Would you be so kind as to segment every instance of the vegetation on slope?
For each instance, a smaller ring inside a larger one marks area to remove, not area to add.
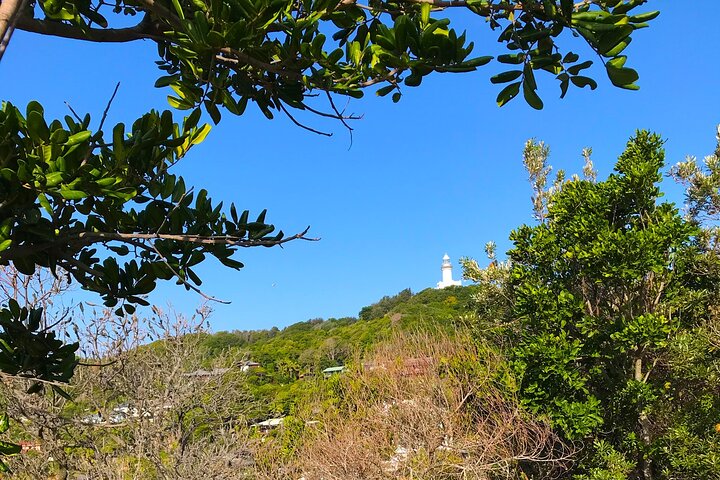
[[[289,414],[295,401],[307,387],[307,379],[321,374],[323,369],[343,365],[354,356],[374,347],[377,343],[390,337],[393,333],[419,331],[452,332],[472,310],[472,297],[479,287],[455,287],[439,290],[427,289],[413,295],[408,288],[393,296],[383,297],[380,301],[361,310],[360,319],[351,317],[324,320],[314,319],[293,324],[281,330],[274,328],[269,330],[221,332],[206,336],[201,343],[206,352],[206,365],[214,364],[217,356],[230,353],[232,358],[241,358],[258,362],[261,366],[250,371],[249,383],[254,394],[265,401],[268,406],[265,416]]]

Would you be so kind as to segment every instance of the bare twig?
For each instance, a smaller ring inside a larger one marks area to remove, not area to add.
[[[297,126],[304,129],[317,134],[330,137],[334,134],[317,130],[311,127],[305,125],[296,120],[285,107],[282,102],[278,100],[276,103],[291,121]]]
[[[120,84],[120,82],[118,82],[115,87],[113,92],[107,104],[102,116],[101,121],[98,128],[98,131],[102,131],[103,126],[108,114],[109,110],[114,99],[118,91]]]
[[[350,137],[350,147],[352,147],[353,139],[353,129],[348,124],[345,119],[344,112],[340,112],[336,106],[330,92],[326,90],[326,94],[330,104],[337,117],[341,122],[347,129],[349,133]]]
[[[231,301],[222,300],[204,293],[203,291],[194,285],[193,285],[171,266],[165,257],[157,249],[153,244],[153,249],[163,262],[178,280],[185,286],[200,295],[207,300],[216,302],[224,304],[230,304]]]
[[[83,121],[78,114],[72,107],[69,103],[70,102],[64,101],[65,104],[69,109],[75,118],[79,123],[82,123]]]

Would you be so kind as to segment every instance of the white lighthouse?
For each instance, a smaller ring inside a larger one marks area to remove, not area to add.
[[[446,253],[443,257],[442,268],[441,266],[442,276],[442,280],[438,282],[436,288],[440,289],[445,288],[451,286],[461,286],[461,281],[457,280],[453,280],[452,275],[452,265],[450,261],[450,258]]]

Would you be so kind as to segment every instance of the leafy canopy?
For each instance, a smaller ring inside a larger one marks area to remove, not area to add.
[[[636,30],[644,27],[660,13],[638,11],[648,0],[592,0],[575,3],[571,0],[370,0],[366,3],[354,0],[152,0],[106,2],[89,0],[17,0],[23,6],[16,13],[16,27],[26,31],[97,42],[124,42],[147,39],[157,43],[159,68],[165,73],[155,82],[157,87],[170,87],[174,93],[167,98],[173,108],[190,109],[203,105],[216,123],[221,119],[220,106],[239,116],[251,101],[270,119],[278,110],[291,116],[290,108],[342,118],[331,95],[362,97],[364,88],[376,85],[378,96],[393,94],[394,102],[400,99],[402,86],[413,87],[420,85],[424,77],[434,72],[470,72],[494,59],[486,54],[474,55],[475,45],[467,39],[467,34],[451,28],[450,19],[436,16],[448,9],[464,9],[499,33],[498,41],[510,51],[494,58],[508,69],[492,77],[491,82],[504,85],[496,100],[502,106],[520,93],[533,108],[543,108],[537,92],[536,72],[543,71],[557,78],[563,97],[570,86],[596,88],[596,81],[582,73],[594,63],[569,50],[564,39],[568,33],[581,38],[601,59],[614,86],[636,90],[638,73],[627,66],[624,52]],[[319,93],[328,100],[327,111],[318,110],[307,101]],[[124,17],[138,17],[136,25],[128,27]]]

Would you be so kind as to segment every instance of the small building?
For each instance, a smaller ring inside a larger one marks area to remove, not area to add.
[[[344,371],[346,367],[344,366],[337,366],[335,367],[331,367],[327,368],[322,371],[325,377],[328,377],[334,374],[340,373]]]
[[[452,275],[452,265],[450,261],[450,257],[446,253],[443,257],[443,260],[441,268],[442,276],[442,280],[437,283],[437,289],[441,289],[446,288],[452,286],[461,286],[462,282],[459,280],[453,280]]]
[[[259,368],[261,366],[260,363],[252,361],[243,361],[238,364],[238,366],[242,372],[248,372],[251,370]]]
[[[261,431],[265,432],[273,429],[283,425],[284,421],[283,416],[278,418],[271,418],[264,421],[253,424],[250,426],[257,428]]]

